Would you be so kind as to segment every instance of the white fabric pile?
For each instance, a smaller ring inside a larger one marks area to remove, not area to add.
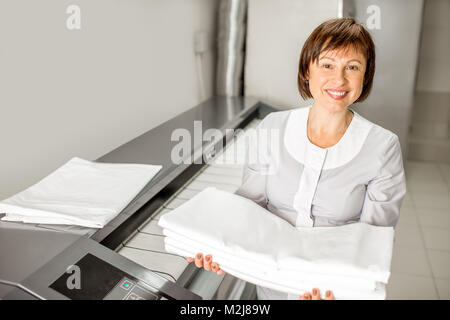
[[[161,170],[162,166],[158,165],[101,163],[87,161],[75,157],[36,184],[21,192],[5,200],[0,202],[0,213],[7,213],[1,220],[18,222],[65,225],[76,225],[94,228],[101,228],[121,212],[157,173]]]
[[[211,254],[213,258],[225,272],[251,283],[298,296],[317,287],[323,292],[332,290],[336,299],[385,299],[386,294],[385,285],[389,280],[394,234],[393,228],[373,226],[363,223],[356,223],[335,227],[297,228],[246,198],[213,188],[206,188],[187,202],[162,216],[159,221],[165,235],[165,248],[169,252],[185,256],[194,257],[196,253]]]

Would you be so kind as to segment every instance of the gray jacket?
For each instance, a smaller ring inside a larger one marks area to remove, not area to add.
[[[295,226],[336,226],[360,221],[377,226],[395,226],[398,221],[401,203],[406,193],[406,184],[399,138],[393,133],[365,119],[350,108],[354,116],[344,135],[333,147],[321,148],[311,143],[307,137],[307,123],[310,106],[291,110],[275,112],[265,117],[261,122],[247,144],[246,157],[242,184],[236,193],[252,200]],[[299,299],[288,294],[257,286],[258,299]]]

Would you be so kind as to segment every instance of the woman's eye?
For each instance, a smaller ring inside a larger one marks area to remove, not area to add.
[[[355,71],[359,70],[358,66],[354,65],[350,65],[348,68],[351,70],[355,70]]]
[[[327,69],[328,69],[332,68],[331,64],[323,64],[322,66]]]

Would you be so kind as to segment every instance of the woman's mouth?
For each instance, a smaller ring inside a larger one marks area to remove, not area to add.
[[[348,91],[342,90],[334,90],[329,89],[325,90],[330,97],[335,100],[341,100],[345,98],[348,93]]]

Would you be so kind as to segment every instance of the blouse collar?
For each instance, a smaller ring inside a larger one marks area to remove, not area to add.
[[[284,138],[284,143],[287,150],[292,157],[302,164],[309,166],[318,170],[335,168],[344,165],[354,158],[360,151],[364,143],[373,124],[362,117],[351,108],[349,108],[354,114],[353,119],[338,143],[328,148],[322,148],[311,143],[307,136],[307,123],[309,112],[312,106],[298,108],[290,112],[287,122]]]

